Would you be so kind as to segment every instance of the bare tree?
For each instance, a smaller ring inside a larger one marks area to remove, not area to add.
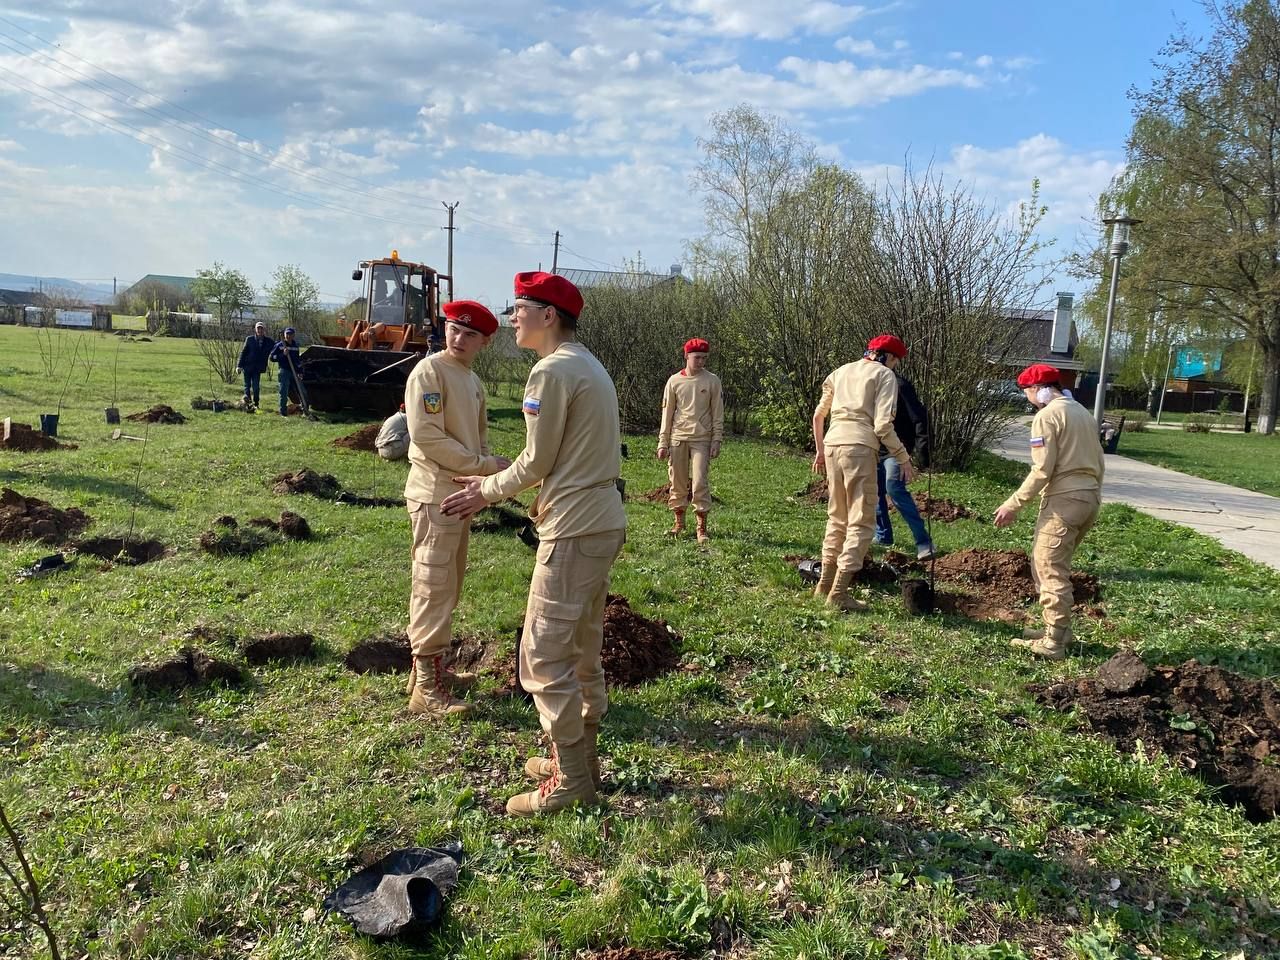
[[[3,802],[0,802],[0,826],[5,836],[5,845],[0,851],[0,901],[11,923],[32,922],[42,932],[47,943],[51,960],[62,960],[57,939],[42,899],[40,887],[20,836],[8,818]]]
[[[891,331],[906,340],[910,350],[903,372],[914,381],[929,411],[932,454],[939,465],[962,468],[1004,428],[1008,420],[996,391],[979,389],[979,380],[1001,378],[1021,336],[1017,313],[1039,305],[1050,274],[1036,231],[1046,209],[1038,204],[1038,184],[1015,218],[974,197],[964,185],[950,185],[930,168],[918,174],[907,164],[900,184],[887,186],[878,199],[872,242],[852,248],[861,258],[848,273],[850,308],[857,319],[850,334],[858,346],[877,333]]]

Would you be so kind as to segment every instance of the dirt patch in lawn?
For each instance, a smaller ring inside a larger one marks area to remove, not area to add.
[[[41,431],[33,429],[30,425],[7,421],[0,435],[0,449],[22,452],[37,452],[64,449],[77,449],[77,445],[61,443]]]
[[[334,500],[335,504],[365,507],[405,507],[405,500],[399,498],[371,497],[355,494],[348,491],[342,491]]]
[[[374,424],[367,425],[348,435],[330,441],[334,446],[357,451],[376,452],[375,441],[381,429],[381,424]]]
[[[670,950],[622,946],[576,954],[577,960],[679,960],[683,955]]]
[[[215,556],[231,556],[242,557],[251,555],[269,545],[273,542],[256,529],[249,527],[240,527],[234,517],[222,516],[215,519],[211,527],[200,534],[198,544],[202,550]]]
[[[308,494],[327,499],[335,498],[341,491],[341,485],[334,476],[320,473],[305,467],[297,471],[281,473],[272,478],[270,482],[274,493],[281,494]]]
[[[167,553],[167,547],[162,541],[135,537],[100,537],[74,542],[72,545],[78,552],[98,557],[113,563],[125,565],[138,565],[160,559]]]
[[[645,493],[638,495],[635,499],[644,502],[657,503],[665,505],[669,502],[671,486],[669,482]],[[711,499],[713,503],[723,504],[723,501],[712,492]]]
[[[676,645],[682,640],[663,620],[652,620],[633,611],[627,599],[619,595],[609,594],[604,614],[604,637],[602,649],[602,661],[607,681],[613,685],[634,686],[670,672],[678,667],[680,656]]]
[[[174,657],[159,662],[138,664],[131,667],[128,672],[129,681],[135,686],[155,692],[180,690],[189,687],[218,682],[236,686],[244,681],[243,671],[233,663],[216,659],[193,647],[183,647]]]
[[[797,492],[796,496],[803,501],[812,504],[827,503],[829,498],[829,488],[826,476],[814,476],[805,488]]]
[[[0,541],[11,542],[34,540],[46,543],[59,543],[83,530],[92,520],[78,508],[58,509],[42,499],[24,497],[11,488],[4,488],[0,493]]]
[[[186,417],[168,405],[158,404],[146,410],[127,416],[126,419],[133,422],[139,422],[169,424],[182,424],[186,422]]]
[[[451,650],[446,660],[446,667],[460,671],[487,674],[498,680],[501,685],[499,695],[516,690],[516,660],[514,652],[503,652],[493,639],[471,635],[454,638]],[[412,655],[407,633],[395,633],[372,636],[353,647],[344,658],[345,665],[355,673],[407,673],[412,667]]]
[[[314,652],[315,645],[313,635],[309,633],[288,634],[284,633],[271,633],[264,636],[251,639],[239,645],[244,657],[250,664],[259,665],[275,662],[309,658]]]
[[[406,633],[371,637],[355,645],[344,657],[344,663],[349,670],[358,673],[387,673],[408,672],[412,664],[412,655]]]
[[[1124,651],[1101,666],[1096,676],[1033,689],[1039,702],[1061,711],[1079,710],[1094,731],[1124,752],[1132,752],[1140,741],[1147,753],[1162,753],[1183,768],[1222,789],[1220,796],[1228,803],[1241,805],[1252,822],[1273,820],[1280,806],[1280,689],[1269,681],[1251,679],[1190,660],[1179,666],[1149,666],[1134,654]]]
[[[1038,596],[1031,573],[1030,558],[1023,551],[996,551],[971,548],[939,557],[932,564],[901,553],[888,552],[877,558],[869,557],[856,579],[859,583],[883,587],[904,584],[904,600],[913,613],[927,612],[929,595],[912,581],[928,581],[932,565],[937,588],[931,604],[938,612],[959,614],[972,619],[1021,623],[1025,618],[1025,607]],[[1074,600],[1081,613],[1091,616],[1100,616],[1101,609],[1093,605],[1100,597],[1100,582],[1091,573],[1072,572]],[[801,559],[788,554],[784,559],[795,567]]]
[[[922,516],[930,517],[941,522],[954,522],[958,520],[976,518],[976,514],[967,507],[939,497],[931,497],[926,493],[914,493],[913,498],[915,503]],[[896,509],[890,499],[889,504],[891,510]]]

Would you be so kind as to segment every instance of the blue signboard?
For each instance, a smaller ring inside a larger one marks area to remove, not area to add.
[[[1172,375],[1177,378],[1192,378],[1216,373],[1222,369],[1222,349],[1207,351],[1192,347],[1183,347],[1177,351],[1177,362]]]

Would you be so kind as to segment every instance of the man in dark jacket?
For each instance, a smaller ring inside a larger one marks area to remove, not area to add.
[[[244,401],[247,408],[251,402],[256,408],[260,403],[260,380],[262,373],[266,371],[275,342],[267,336],[265,324],[259,321],[254,327],[254,333],[246,338],[236,368],[242,373],[244,380]]]
[[[895,459],[882,446],[877,469],[878,502],[874,543],[887,546],[893,544],[893,532],[887,500],[891,499],[911,531],[915,542],[919,559],[928,559],[934,555],[934,548],[927,529]],[[897,370],[898,396],[894,425],[895,432],[906,449],[911,452],[913,462],[925,467],[928,462],[928,420],[927,413],[911,382]]]
[[[278,377],[279,381],[279,414],[286,417],[290,391],[301,372],[300,346],[294,337],[295,331],[293,327],[286,327],[283,333],[283,340],[276,343],[271,352],[270,359],[279,365]]]

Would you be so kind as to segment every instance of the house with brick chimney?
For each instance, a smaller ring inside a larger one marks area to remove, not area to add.
[[[1014,374],[1032,363],[1050,364],[1062,371],[1062,386],[1073,389],[1085,373],[1084,364],[1076,358],[1079,336],[1073,317],[1074,293],[1060,291],[1056,296],[1055,308],[1038,310],[1010,309],[1004,311],[1005,315],[1016,326],[1011,350],[1003,362]]]

